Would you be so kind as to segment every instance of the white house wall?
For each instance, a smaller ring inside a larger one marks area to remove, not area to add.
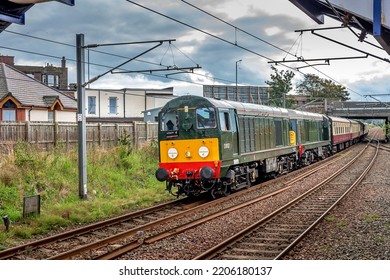
[[[26,109],[26,121],[37,122],[48,122],[48,110],[34,110]],[[55,118],[56,122],[76,122],[76,112],[62,111],[54,111],[55,115]]]
[[[60,111],[55,111],[56,117],[55,115],[56,122],[76,122],[76,112]]]
[[[89,106],[88,101],[89,96],[96,96],[96,103],[95,114],[89,114],[87,111],[87,117],[98,118],[144,118],[143,111],[163,106],[173,97],[173,91],[167,91],[162,93],[167,95],[166,96],[152,95],[146,95],[146,91],[142,89],[132,89],[110,90],[86,89],[86,109]],[[109,113],[109,98],[114,96],[117,100],[117,110],[116,114]],[[155,91],[161,94],[159,90]]]
[[[48,110],[31,110],[27,109],[26,115],[27,121],[40,122],[47,122],[48,120]]]
[[[125,105],[126,109],[126,117],[132,118],[133,117],[143,117],[142,111],[144,111],[145,105],[145,92],[143,91],[126,91],[125,97],[126,101]]]
[[[121,100],[122,96],[122,93],[119,93],[111,91],[101,91],[100,94],[100,117],[106,118],[115,117],[113,118],[123,117],[123,101]],[[110,113],[109,110],[109,101],[110,97],[113,97],[117,99],[117,108],[116,113]],[[98,107],[99,101],[99,100],[96,101]]]
[[[172,99],[172,95],[168,95],[170,96],[166,96],[148,97],[147,102],[146,110],[152,109],[154,108],[163,107],[168,101]]]

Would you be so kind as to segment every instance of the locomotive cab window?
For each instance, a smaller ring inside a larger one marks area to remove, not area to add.
[[[179,122],[178,115],[176,110],[172,111],[169,111],[165,113],[162,114],[161,119],[161,130],[164,131],[177,131],[179,128]]]
[[[222,111],[219,113],[220,121],[220,126],[222,131],[230,131],[231,129],[230,121],[229,112]]]
[[[215,109],[213,108],[209,108],[205,107],[203,108],[197,108],[196,111],[196,119],[197,127],[198,129],[211,128],[215,128],[216,126],[216,120]]]

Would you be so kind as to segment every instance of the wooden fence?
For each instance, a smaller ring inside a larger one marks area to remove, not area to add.
[[[77,147],[78,137],[78,127],[77,123],[53,123],[31,122],[0,122],[0,150],[4,152],[13,148],[14,145],[19,142],[27,142],[36,146],[39,148],[48,149],[61,146],[67,149]],[[141,122],[133,122],[129,123],[86,123],[86,137],[87,147],[95,146],[106,147],[110,147],[116,145],[120,139],[125,139],[129,141],[137,148],[145,142],[157,139],[157,123]]]

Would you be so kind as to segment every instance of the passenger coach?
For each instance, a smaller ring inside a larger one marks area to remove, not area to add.
[[[332,136],[331,136],[333,152],[337,152],[346,148],[360,141],[362,137],[366,135],[366,129],[364,123],[353,120],[338,117],[330,116],[329,118],[331,123],[332,131]]]

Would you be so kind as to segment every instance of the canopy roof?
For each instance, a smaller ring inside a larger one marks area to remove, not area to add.
[[[372,34],[389,55],[390,53],[390,1],[374,0],[361,0],[357,1],[345,0],[288,0],[300,9],[316,22],[319,24],[324,24],[324,16],[327,16],[339,21],[346,26],[351,26],[360,30],[365,34]]]
[[[25,14],[35,3],[42,2],[48,2],[53,0],[2,0],[0,3],[0,33],[6,29],[10,25],[13,23],[21,24],[25,24]],[[54,0],[62,3],[69,5],[74,5],[74,0]]]

